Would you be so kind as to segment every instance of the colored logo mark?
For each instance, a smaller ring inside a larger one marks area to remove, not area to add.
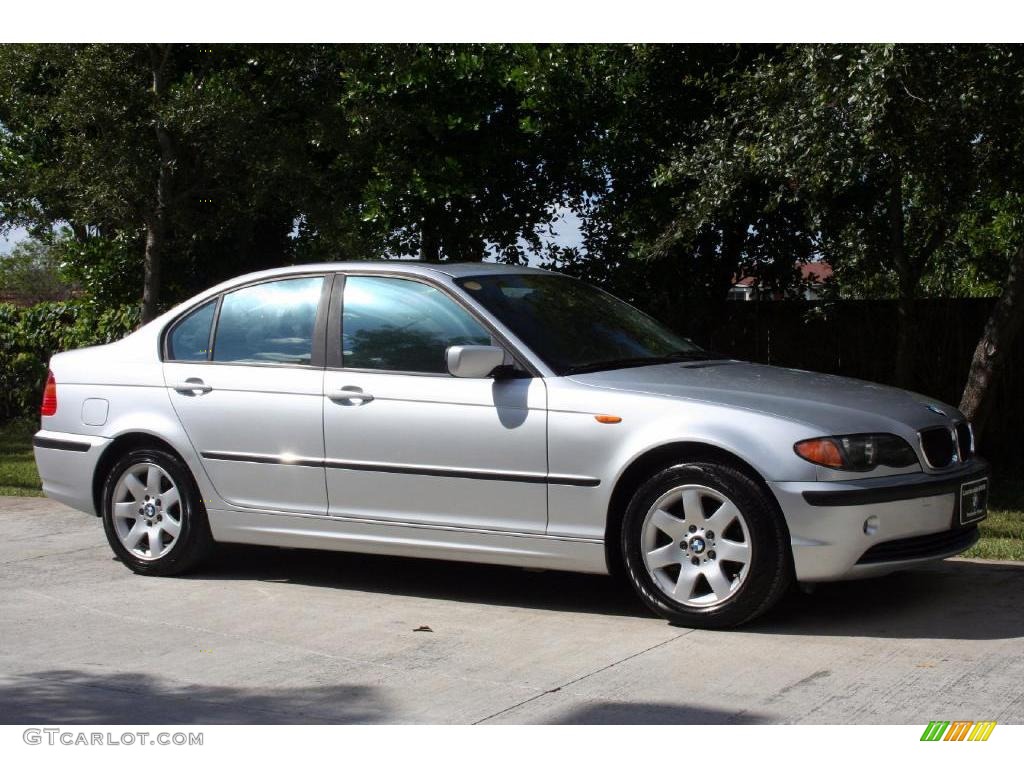
[[[920,741],[987,741],[996,725],[996,721],[930,721],[921,737]]]

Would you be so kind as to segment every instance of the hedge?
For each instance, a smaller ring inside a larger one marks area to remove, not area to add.
[[[135,305],[98,310],[94,306],[81,301],[45,302],[24,308],[0,302],[0,422],[14,417],[37,417],[50,356],[61,351],[111,342],[125,336],[137,327],[139,322],[139,307]]]

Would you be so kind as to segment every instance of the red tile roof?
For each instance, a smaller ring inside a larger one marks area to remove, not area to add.
[[[831,278],[833,271],[831,266],[827,262],[821,261],[814,262],[806,262],[799,264],[801,279],[807,281],[821,283]],[[742,287],[755,286],[760,282],[758,277],[747,275],[733,280],[733,285]]]

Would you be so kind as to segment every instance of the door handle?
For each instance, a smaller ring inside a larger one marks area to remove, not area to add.
[[[339,402],[345,402],[357,400],[362,403],[366,403],[374,400],[374,396],[363,391],[360,387],[350,386],[346,386],[334,393],[329,395],[331,400]]]
[[[184,394],[192,395],[199,394],[204,394],[212,391],[213,387],[205,384],[202,379],[192,377],[185,380],[174,387],[175,391]]]

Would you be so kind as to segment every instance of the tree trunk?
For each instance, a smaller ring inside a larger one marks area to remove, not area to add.
[[[140,320],[142,324],[148,323],[157,316],[160,291],[161,275],[161,259],[165,235],[163,219],[163,215],[157,210],[147,223],[144,262],[144,278],[141,316]]]
[[[888,204],[890,250],[896,270],[899,294],[897,307],[896,350],[894,381],[896,386],[906,388],[913,384],[914,341],[913,323],[914,319],[914,303],[918,279],[904,242],[904,218],[902,188],[902,176],[898,169],[894,173]]]
[[[906,388],[912,387],[914,374],[914,359],[916,339],[914,329],[914,295],[912,291],[904,291],[901,284],[900,294],[897,305],[896,350],[894,373],[894,382],[897,387]]]
[[[171,195],[173,176],[176,160],[176,154],[172,138],[159,112],[160,102],[166,91],[167,83],[166,76],[171,48],[170,44],[149,46],[153,79],[152,91],[155,97],[155,131],[159,148],[160,163],[156,188],[155,203],[146,221],[146,236],[141,323],[146,324],[157,316],[160,298],[162,261],[167,234],[167,210]]]
[[[78,243],[83,244],[88,240],[88,231],[85,225],[73,221],[69,223],[73,236]]]
[[[723,230],[719,248],[716,243],[709,242],[701,254],[702,263],[711,265],[711,278],[713,282],[709,297],[705,301],[706,310],[699,313],[703,324],[702,331],[705,337],[710,339],[716,330],[725,326],[729,291],[733,284],[733,280],[740,278],[740,262],[747,232],[745,224],[735,224]],[[760,333],[759,323],[754,333]]]
[[[1024,246],[1013,255],[1003,291],[992,310],[973,356],[968,377],[959,407],[966,417],[972,421],[976,436],[980,435],[984,428],[991,409],[993,386],[1024,323]]]
[[[421,230],[420,235],[421,241],[420,256],[421,260],[428,262],[439,262],[441,256],[440,239],[438,235],[434,220],[432,215],[423,217],[421,225]]]

